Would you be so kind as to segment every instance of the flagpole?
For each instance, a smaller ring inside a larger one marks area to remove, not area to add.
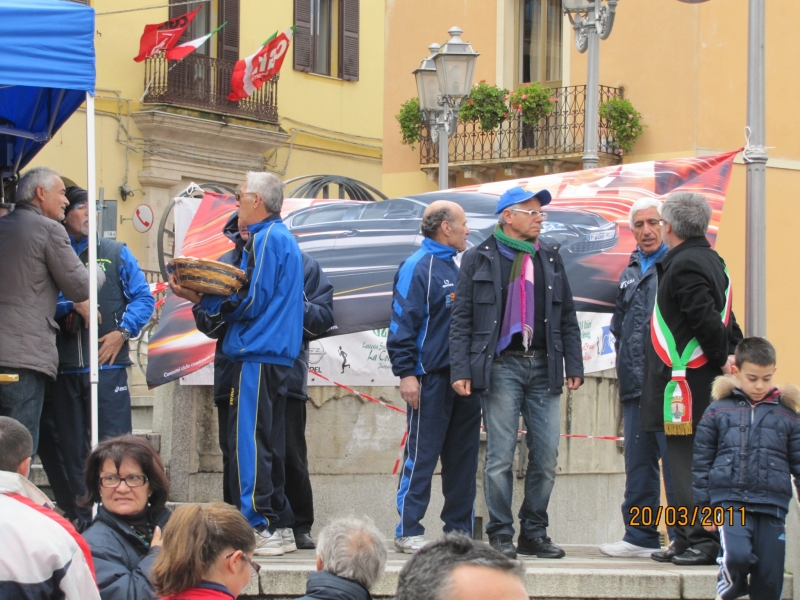
[[[96,193],[96,157],[95,124],[95,99],[92,92],[86,92],[87,172],[88,221],[89,227],[88,237],[89,311],[89,330],[91,406],[91,445],[93,449],[98,444],[98,387],[99,379],[98,356],[98,316],[97,305],[98,291],[97,262],[97,216]]]

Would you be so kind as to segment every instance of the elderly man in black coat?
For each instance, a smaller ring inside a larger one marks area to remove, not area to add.
[[[714,564],[719,550],[718,533],[704,530],[699,519],[693,519],[695,505],[692,487],[692,463],[695,428],[709,404],[712,384],[716,377],[729,371],[735,349],[742,336],[731,309],[730,279],[724,261],[711,247],[705,236],[712,211],[705,197],[696,193],[681,192],[669,195],[660,211],[663,239],[670,251],[657,262],[658,282],[656,304],[651,322],[651,341],[645,347],[646,354],[641,409],[641,430],[646,431],[662,431],[666,433],[667,447],[677,512],[676,539],[666,550],[654,552],[651,556],[654,560],[682,565]]]

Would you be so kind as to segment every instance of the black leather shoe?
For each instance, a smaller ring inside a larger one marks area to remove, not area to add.
[[[652,559],[658,562],[668,563],[672,562],[672,558],[677,555],[683,552],[678,551],[673,543],[668,546],[665,550],[659,550],[654,552],[650,555],[651,559]]]
[[[695,548],[690,548],[683,553],[673,556],[671,562],[676,565],[683,566],[691,566],[714,565],[716,564],[716,559]]]
[[[491,547],[500,552],[507,557],[511,559],[517,559],[517,552],[512,541],[512,535],[500,534],[489,538],[489,542]]]
[[[316,548],[315,543],[309,533],[295,533],[294,536],[296,545],[298,549],[308,550],[312,550]]]
[[[544,536],[529,539],[521,532],[518,538],[517,547],[517,553],[524,555],[534,555],[540,558],[548,558],[557,559],[565,556],[565,551],[551,541],[550,537]]]

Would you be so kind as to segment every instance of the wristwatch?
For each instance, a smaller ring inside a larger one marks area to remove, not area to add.
[[[124,342],[128,340],[131,336],[130,332],[127,328],[123,327],[119,327],[115,330],[117,331],[122,335],[123,341]]]

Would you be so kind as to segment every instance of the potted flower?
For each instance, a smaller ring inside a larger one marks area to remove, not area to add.
[[[402,104],[399,113],[394,117],[400,125],[402,140],[402,144],[411,146],[412,150],[414,149],[414,144],[421,140],[422,130],[422,116],[419,104],[418,98],[414,97]]]
[[[555,102],[551,97],[552,92],[549,88],[541,86],[539,83],[531,83],[516,90],[508,99],[511,109],[515,112],[520,113],[523,124],[530,126],[536,125],[544,118],[550,115],[554,108]]]
[[[642,122],[642,115],[633,106],[629,100],[622,98],[613,98],[603,103],[599,109],[599,116],[604,120],[609,131],[609,141],[612,146],[619,149],[621,154],[626,154],[632,151],[639,137],[643,132],[645,126]]]
[[[469,95],[462,103],[458,115],[459,120],[463,122],[479,121],[482,131],[488,132],[500,125],[509,115],[505,100],[509,92],[494,85],[488,85],[484,79],[473,87]]]

